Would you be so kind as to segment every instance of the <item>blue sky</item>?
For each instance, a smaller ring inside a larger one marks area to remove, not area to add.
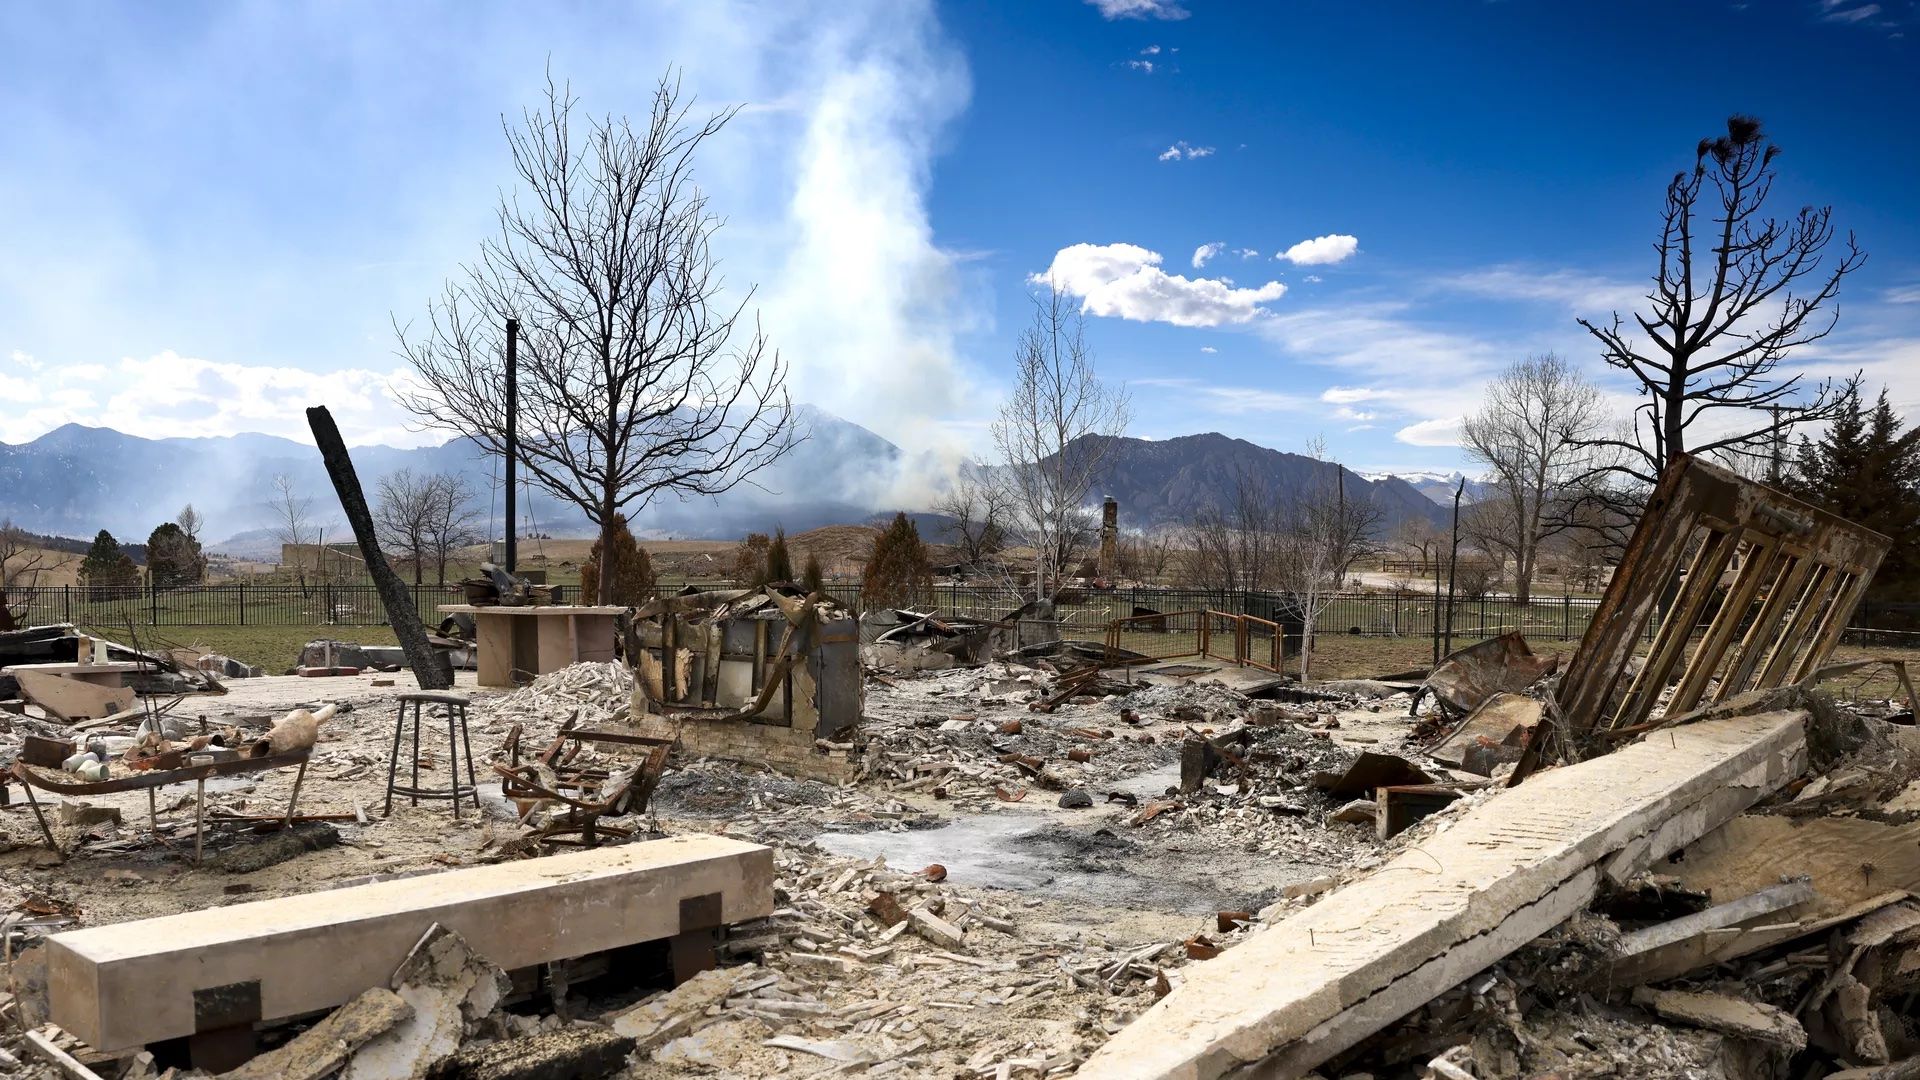
[[[534,100],[549,62],[591,110],[642,113],[652,80],[673,64],[704,103],[747,106],[701,161],[700,178],[729,222],[720,245],[731,284],[753,284],[768,333],[794,367],[794,393],[937,460],[982,450],[1036,275],[1049,271],[1085,305],[1101,372],[1132,387],[1136,433],[1154,438],[1215,429],[1289,451],[1317,436],[1356,469],[1448,469],[1463,463],[1452,434],[1491,371],[1530,352],[1557,348],[1619,393],[1573,318],[1632,306],[1646,277],[1663,184],[1734,110],[1759,114],[1781,146],[1778,210],[1828,202],[1871,255],[1842,292],[1840,330],[1795,361],[1815,376],[1866,368],[1910,415],[1920,414],[1920,144],[1913,138],[1920,18],[1913,0],[1623,3],[1227,3],[1130,0],[930,3],[849,0],[828,4],[132,4],[12,5],[0,14],[0,110],[10,129],[0,182],[0,437],[16,443],[72,420],[154,436],[263,431],[304,439],[303,406],[329,403],[354,441],[423,442],[384,393],[400,372],[390,319],[410,320],[485,233],[506,168],[499,118]]]

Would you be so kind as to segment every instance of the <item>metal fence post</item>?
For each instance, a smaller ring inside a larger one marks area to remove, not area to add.
[[[150,579],[148,581],[150,625],[159,625],[157,604],[158,596],[157,584]]]
[[[1571,596],[1563,596],[1563,626],[1562,641],[1570,640],[1571,634]]]
[[[237,588],[238,610],[238,624],[242,626],[246,625],[245,612],[245,586],[242,582]]]
[[[71,606],[71,585],[62,585],[63,595],[63,622],[72,623]]]

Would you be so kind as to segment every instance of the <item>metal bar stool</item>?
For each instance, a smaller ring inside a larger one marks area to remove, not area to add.
[[[395,794],[408,796],[416,807],[421,799],[452,801],[455,820],[460,818],[460,802],[470,796],[477,812],[481,808],[467,725],[468,698],[460,695],[441,693],[404,693],[400,696],[383,816],[390,815]],[[420,776],[420,744],[423,708],[429,705],[445,706],[447,720],[449,767],[449,783],[446,787],[422,788]],[[400,749],[407,724],[409,705],[412,709],[412,782],[406,785],[396,783]],[[459,782],[460,762],[464,754],[468,781],[464,785]]]

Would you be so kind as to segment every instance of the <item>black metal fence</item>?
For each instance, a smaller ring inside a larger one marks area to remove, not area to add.
[[[70,622],[104,628],[129,624],[157,626],[372,626],[387,621],[375,587],[369,583],[296,585],[232,583],[182,588],[58,586],[7,589],[6,598],[13,611],[27,622]],[[1110,623],[1139,615],[1210,610],[1297,626],[1299,614],[1288,596],[1257,591],[1167,588],[1145,586],[1103,590],[1075,589],[1062,594],[1057,610],[1067,636],[1101,641]],[[1516,630],[1535,640],[1579,640],[1598,605],[1596,600],[1572,597],[1536,597],[1524,602],[1505,596],[1454,599],[1454,640],[1472,640]],[[1431,638],[1445,618],[1446,600],[1421,591],[1335,593],[1327,602],[1316,623],[1316,635]],[[1031,599],[1008,588],[966,583],[937,584],[917,605],[947,615],[991,621],[1006,617]],[[1847,640],[1874,645],[1920,645],[1920,636],[1905,625],[1883,628],[1885,623],[1912,619],[1914,605],[1894,605],[1898,612],[1862,607]],[[463,602],[459,586],[410,585],[416,608],[428,623],[438,622],[438,606]],[[828,584],[827,593],[850,608],[863,609],[858,583]],[[580,602],[577,585],[554,586],[555,602]],[[679,591],[679,583],[661,583],[660,593]],[[701,583],[695,589],[731,588],[726,584]],[[1648,635],[1658,626],[1650,619]]]
[[[1142,587],[1103,590],[1069,590],[1061,596],[1057,612],[1068,627],[1099,629],[1120,618],[1180,611],[1211,610],[1290,624],[1299,623],[1299,611],[1287,595],[1256,591]],[[1594,600],[1568,597],[1537,597],[1523,603],[1510,597],[1454,598],[1454,636],[1489,636],[1514,630],[1539,639],[1575,640],[1583,633],[1598,603]],[[1329,597],[1315,624],[1317,635],[1348,634],[1375,637],[1430,637],[1445,618],[1445,597],[1403,592],[1342,592]],[[989,620],[1002,618],[1030,599],[1011,590],[961,584],[937,584],[923,603],[943,614]],[[859,608],[859,586],[829,586],[827,590],[842,602]]]
[[[26,623],[68,622],[102,628],[127,625],[174,626],[365,626],[385,624],[386,618],[376,587],[369,583],[296,585],[235,583],[173,588],[73,586],[14,587],[5,592],[10,608]],[[423,621],[438,623],[437,606],[464,602],[459,586],[417,585],[409,587]],[[578,589],[559,585],[554,591],[556,602],[569,602]]]

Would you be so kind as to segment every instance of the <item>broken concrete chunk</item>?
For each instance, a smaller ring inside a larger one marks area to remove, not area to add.
[[[599,1026],[577,1025],[528,1036],[464,1049],[435,1073],[435,1080],[597,1080],[619,1073],[636,1044],[634,1039]]]
[[[1338,880],[1331,876],[1321,876],[1304,881],[1292,883],[1282,889],[1282,896],[1290,899],[1314,896],[1334,888]]]
[[[429,929],[395,971],[390,985],[412,1009],[412,1016],[368,1042],[350,1061],[342,1074],[343,1080],[422,1080],[436,1066],[457,1053],[469,1027],[492,1013],[511,987],[503,971],[473,951],[459,934],[436,923]]]
[[[1354,799],[1343,805],[1329,815],[1329,820],[1336,822],[1373,825],[1377,811],[1377,803],[1371,799]]]
[[[1798,1052],[1807,1046],[1807,1032],[1791,1014],[1773,1006],[1716,993],[1658,990],[1642,987],[1634,991],[1633,1001],[1665,1019]]]
[[[223,1080],[318,1080],[333,1075],[365,1043],[412,1016],[412,1007],[399,995],[384,987],[372,987],[287,1043],[223,1075]]]
[[[964,937],[958,928],[923,908],[917,908],[909,913],[915,931],[932,943],[949,950],[959,950],[964,948]]]
[[[701,972],[671,991],[656,995],[610,1018],[609,1025],[616,1034],[634,1039],[637,1051],[644,1053],[686,1033],[707,1008],[717,1005],[732,993],[734,987],[760,971],[756,964],[747,964],[736,967],[713,969]]]
[[[748,1017],[740,1019],[722,1019],[665,1044],[653,1052],[653,1059],[661,1064],[681,1068],[700,1068],[718,1071],[726,1075],[746,1075],[741,1067],[744,1060],[769,1032],[768,1024],[756,1018]]]
[[[120,825],[122,821],[122,814],[119,808],[98,806],[83,802],[62,802],[58,808],[58,820],[62,826],[82,828],[91,828],[103,824]]]
[[[764,1041],[764,1045],[801,1052],[848,1064],[866,1063],[876,1060],[874,1052],[848,1039],[821,1040],[792,1035],[779,1035]]]

